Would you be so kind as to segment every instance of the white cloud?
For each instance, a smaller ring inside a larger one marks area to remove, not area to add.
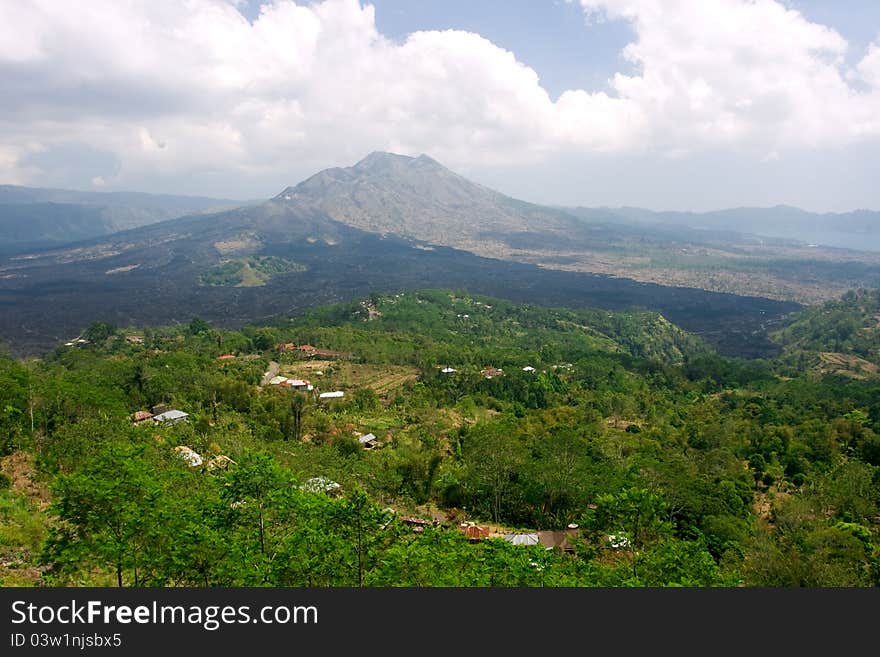
[[[876,90],[880,90],[880,42],[876,42],[871,44],[865,56],[858,65],[858,72],[862,80],[867,84]]]
[[[880,134],[880,51],[875,45],[854,71],[845,71],[846,42],[839,34],[769,0],[579,0],[589,16],[630,21],[638,38],[624,50],[639,73],[613,77],[611,94],[570,89],[553,102],[532,70],[512,54],[476,34],[459,31],[418,31],[398,45],[377,32],[373,7],[353,0],[327,0],[306,5],[283,0],[267,3],[252,24],[239,13],[233,1],[209,0],[138,2],[134,0],[93,0],[85,4],[33,0],[0,4],[0,79],[9,101],[0,106],[0,174],[7,180],[38,178],[39,171],[14,164],[35,151],[74,140],[117,156],[119,170],[97,176],[109,186],[137,186],[142,179],[182,180],[188,175],[226,171],[254,178],[282,171],[303,172],[327,163],[348,164],[373,149],[429,153],[454,167],[511,162],[579,152],[626,153],[653,151],[681,158],[699,149],[726,148],[753,151],[758,159],[793,148],[828,148]],[[860,91],[846,81],[855,75],[865,85]]]
[[[810,22],[801,14],[773,0],[579,0],[588,15],[631,21],[638,38],[623,51],[626,57],[640,68],[636,76],[616,75],[611,83],[621,98],[633,102],[653,117],[649,139],[654,146],[689,146],[726,145],[763,151],[775,148],[839,146],[875,132],[864,123],[880,109],[877,96],[855,91],[847,82],[844,57],[849,44],[833,29]]]

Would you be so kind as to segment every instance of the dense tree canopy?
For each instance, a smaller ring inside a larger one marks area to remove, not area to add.
[[[457,292],[433,290],[372,298],[317,310],[300,319],[236,331],[219,331],[196,317],[186,325],[138,331],[94,324],[88,342],[60,347],[40,360],[21,362],[0,356],[0,444],[6,465],[30,463],[42,491],[24,488],[11,474],[0,478],[0,551],[39,573],[27,583],[141,586],[667,586],[871,586],[880,584],[880,378],[862,373],[848,376],[797,363],[796,350],[807,350],[799,336],[778,361],[739,361],[716,356],[704,344],[651,313],[615,313],[520,306]],[[568,531],[570,552],[511,544],[503,534]],[[186,411],[186,421],[177,424],[133,423],[134,411]],[[268,384],[266,373],[309,379],[312,391]],[[491,537],[472,541],[459,528],[463,521],[488,527]],[[379,447],[366,450],[360,439],[372,432]],[[0,572],[4,582],[23,582],[8,568]],[[337,390],[344,395],[325,399],[318,393]],[[865,304],[859,293],[843,303]]]

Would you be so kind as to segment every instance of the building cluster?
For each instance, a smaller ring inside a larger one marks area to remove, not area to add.
[[[503,376],[504,372],[502,368],[498,368],[491,366],[487,366],[482,369],[480,373],[485,379],[491,379]],[[449,366],[445,366],[440,369],[441,374],[455,374],[458,370]],[[527,365],[521,368],[523,372],[531,374],[538,370],[530,365]]]
[[[155,404],[150,411],[144,410],[137,411],[130,416],[131,421],[137,425],[146,423],[150,423],[158,425],[171,425],[187,421],[190,414],[170,407],[164,404]]]
[[[352,358],[351,353],[320,348],[307,344],[297,345],[293,343],[282,343],[275,346],[278,353],[293,353],[306,358],[331,359],[337,359]]]

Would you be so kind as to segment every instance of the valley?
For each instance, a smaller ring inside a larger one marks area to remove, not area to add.
[[[0,257],[0,336],[16,354],[37,354],[79,333],[88,323],[103,318],[117,325],[180,322],[196,314],[230,328],[252,321],[295,315],[314,305],[352,299],[365,294],[441,286],[500,296],[514,301],[606,309],[649,308],[701,336],[725,354],[752,357],[775,353],[766,335],[781,317],[805,304],[820,302],[849,289],[877,284],[880,262],[877,255],[812,247],[735,233],[651,224],[636,227],[604,214],[587,215],[518,201],[464,179],[425,155],[415,158],[375,152],[352,167],[323,171],[263,203],[172,219],[63,246]]]

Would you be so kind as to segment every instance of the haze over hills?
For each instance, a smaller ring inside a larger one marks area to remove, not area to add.
[[[816,213],[790,206],[780,205],[766,208],[752,207],[733,208],[701,213],[668,211],[658,212],[633,207],[611,208],[564,208],[567,212],[588,220],[607,222],[617,222],[631,225],[672,226],[688,227],[702,230],[723,231],[777,238],[816,245],[868,251],[880,251],[880,212],[864,209],[843,213]]]
[[[12,254],[34,249],[45,248],[101,236],[189,214],[222,210],[247,204],[236,200],[129,192],[93,192],[0,185],[0,254]]]

